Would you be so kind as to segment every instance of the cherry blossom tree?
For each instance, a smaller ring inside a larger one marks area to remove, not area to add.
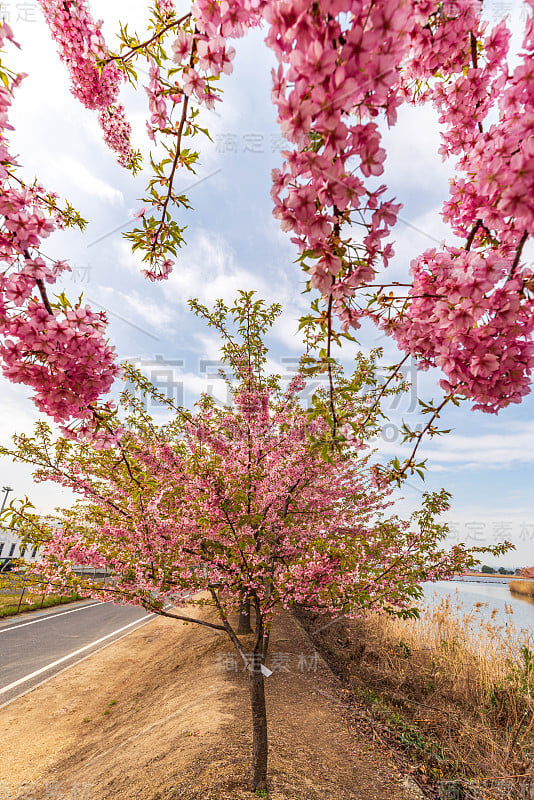
[[[534,567],[525,567],[520,570],[520,576],[529,579],[534,579]]]
[[[331,347],[369,318],[393,337],[406,356],[393,366],[392,380],[411,353],[423,370],[435,365],[442,370],[443,401],[428,405],[429,423],[420,431],[405,431],[415,448],[402,464],[390,465],[390,475],[399,479],[424,465],[414,460],[422,437],[436,430],[436,422],[446,404],[468,397],[477,408],[491,413],[521,400],[531,387],[534,275],[523,254],[532,229],[534,187],[532,159],[534,0],[526,0],[527,17],[521,50],[512,69],[508,57],[510,33],[504,20],[491,28],[482,20],[480,0],[288,0],[196,0],[187,13],[179,14],[172,0],[154,0],[147,33],[141,37],[121,25],[117,52],[110,50],[103,37],[101,23],[92,19],[86,0],[38,0],[71,78],[73,94],[88,108],[97,110],[105,139],[123,166],[135,172],[141,164],[118,92],[125,80],[138,87],[137,62],[149,67],[147,130],[154,142],[153,169],[138,226],[125,235],[147,263],[145,273],[152,281],[167,278],[184,240],[184,212],[190,207],[187,197],[174,191],[174,180],[183,168],[194,172],[202,152],[184,144],[210,132],[199,123],[199,108],[211,109],[221,101],[220,77],[231,73],[235,51],[230,42],[254,27],[266,25],[266,41],[280,64],[273,72],[272,100],[288,144],[283,163],[273,173],[274,214],[296,243],[311,288],[319,292],[308,318],[325,344],[314,369],[331,368]],[[96,433],[102,442],[110,405],[97,406],[117,373],[112,350],[104,340],[104,318],[79,303],[70,308],[67,298],[52,304],[45,290],[68,267],[64,261],[48,263],[40,243],[54,229],[84,222],[68,204],[61,209],[54,194],[22,179],[7,142],[9,105],[23,77],[1,66],[2,232],[0,256],[6,266],[1,283],[4,375],[31,386],[37,406],[64,424],[73,419],[85,435]],[[411,263],[411,278],[404,284],[389,280],[385,270],[393,255],[393,232],[400,206],[375,179],[383,173],[386,156],[379,122],[394,127],[401,105],[431,103],[440,113],[443,158],[456,158],[456,173],[442,211],[455,239],[423,253]],[[332,397],[332,435],[349,423]],[[0,46],[15,44],[9,25],[0,27]]]
[[[271,95],[287,145],[280,168],[273,171],[273,213],[291,235],[315,298],[302,323],[314,348],[286,392],[264,373],[263,333],[276,312],[257,307],[251,298],[231,310],[240,326],[251,324],[241,346],[228,337],[225,354],[237,380],[233,407],[220,410],[204,397],[194,413],[174,407],[174,418],[160,430],[127,391],[118,410],[105,398],[120,370],[105,334],[106,316],[61,294],[53,301],[47,292],[69,264],[48,258],[42,243],[53,231],[86,224],[76,210],[35,181],[28,181],[8,142],[10,105],[24,77],[0,63],[0,261],[0,353],[6,378],[30,386],[36,406],[61,426],[64,438],[54,440],[48,425],[40,423],[35,438],[20,437],[16,457],[38,466],[38,475],[78,490],[80,506],[65,512],[61,534],[40,523],[27,504],[11,508],[12,521],[44,547],[43,578],[53,584],[74,582],[90,596],[119,597],[169,615],[164,603],[183,604],[183,590],[206,592],[192,604],[209,604],[220,622],[198,621],[228,634],[250,668],[255,747],[253,784],[260,789],[266,780],[266,728],[261,667],[274,612],[296,601],[315,609],[353,613],[370,606],[407,613],[419,582],[472,564],[473,556],[460,546],[445,554],[437,545],[445,530],[433,518],[446,507],[446,495],[430,495],[410,522],[385,515],[392,494],[385,481],[423,470],[415,455],[423,436],[439,433],[436,423],[444,406],[466,397],[480,410],[493,413],[523,398],[531,386],[534,274],[523,253],[533,227],[533,5],[529,0],[522,48],[512,69],[508,60],[509,32],[504,21],[490,29],[482,20],[479,0],[198,0],[181,16],[171,0],[154,0],[147,35],[139,36],[121,25],[117,50],[110,49],[85,0],[38,0],[70,76],[74,95],[98,116],[105,140],[124,168],[137,172],[141,162],[119,93],[126,80],[138,88],[137,62],[148,66],[148,132],[154,144],[153,167],[138,225],[125,235],[144,260],[148,280],[166,279],[183,244],[188,198],[173,187],[180,170],[195,171],[202,154],[191,143],[210,133],[199,121],[199,108],[213,109],[221,100],[220,77],[231,74],[235,51],[230,42],[261,24],[278,62]],[[440,113],[443,158],[457,158],[456,173],[442,211],[454,239],[415,258],[405,285],[387,279],[400,206],[378,182],[386,157],[380,123],[394,127],[401,105],[431,103]],[[411,353],[422,368],[440,367],[444,399],[422,407],[429,420],[420,432],[403,429],[414,450],[402,463],[395,459],[385,472],[359,452],[382,414],[381,399],[399,383],[402,365]],[[374,364],[360,357],[354,376],[344,381],[337,371],[332,346],[349,339],[366,318],[394,337],[404,355],[380,390],[373,379]],[[231,614],[249,601],[255,613],[254,657],[247,656],[231,623]],[[306,374],[328,372],[328,391],[317,394],[314,412],[306,415],[297,401]],[[73,570],[73,563],[105,565],[114,575],[114,585],[83,582]],[[213,313],[194,305],[225,336],[229,311],[220,304]],[[0,48],[17,46],[10,27],[0,24]],[[150,394],[151,387],[127,367],[124,374]]]
[[[362,454],[363,443],[347,436],[343,447],[331,448],[328,462],[314,445],[330,428],[320,415],[310,417],[298,400],[307,380],[300,371],[285,388],[267,369],[265,336],[281,310],[277,304],[267,307],[251,293],[242,293],[232,308],[218,302],[212,312],[195,301],[191,305],[220,335],[233,404],[220,408],[211,397],[204,395],[193,411],[176,406],[156,391],[134,368],[125,364],[124,373],[129,382],[121,397],[122,415],[110,418],[109,425],[117,434],[114,445],[101,450],[85,439],[55,438],[48,423],[38,422],[34,436],[16,436],[16,449],[1,451],[35,468],[35,480],[54,482],[72,490],[80,498],[74,506],[59,512],[60,526],[37,516],[29,501],[12,503],[4,515],[26,545],[39,546],[42,559],[25,578],[51,591],[68,586],[82,595],[138,605],[169,618],[203,626],[228,636],[249,671],[253,734],[252,789],[267,788],[267,719],[264,691],[265,662],[272,625],[277,614],[296,605],[319,612],[353,615],[373,608],[404,616],[414,615],[421,581],[451,578],[455,572],[474,564],[477,552],[503,552],[507,545],[467,550],[462,544],[447,550],[439,546],[448,529],[436,519],[449,505],[446,491],[424,495],[421,508],[405,521],[393,513],[392,488],[378,477],[369,452]],[[252,639],[240,639],[234,618],[246,602],[252,606],[254,623]],[[167,403],[170,419],[158,427],[144,406],[146,395]],[[360,358],[356,379],[375,393],[371,359]],[[364,391],[359,399],[347,398],[347,415],[360,416],[369,413]],[[109,580],[91,578],[79,573],[86,566],[108,570]],[[198,615],[195,609],[207,607],[210,613]]]

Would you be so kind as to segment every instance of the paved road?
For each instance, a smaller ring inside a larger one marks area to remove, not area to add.
[[[142,609],[131,606],[121,606],[89,600],[53,609],[26,614],[0,622],[0,707],[77,661],[140,626],[153,617]]]

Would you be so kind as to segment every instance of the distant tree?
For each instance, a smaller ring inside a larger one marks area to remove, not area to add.
[[[486,565],[485,565],[483,566],[482,567],[481,572],[487,574],[495,574],[495,569]]]
[[[530,567],[526,567],[521,569],[519,574],[523,577],[526,578],[534,578],[534,566]]]

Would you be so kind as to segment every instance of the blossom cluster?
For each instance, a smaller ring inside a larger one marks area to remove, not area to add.
[[[63,226],[63,215],[38,183],[28,188],[16,175],[16,161],[10,153],[7,132],[13,129],[7,120],[14,90],[24,76],[18,75],[0,89],[0,262],[4,265],[0,277],[0,321],[3,336],[0,346],[3,374],[15,383],[22,383],[32,388],[34,403],[59,423],[67,423],[71,417],[86,418],[93,416],[89,406],[97,402],[101,395],[107,393],[118,371],[114,352],[105,339],[105,314],[93,312],[88,306],[51,306],[46,291],[46,284],[53,284],[62,273],[70,268],[65,262],[45,260],[40,245],[53,231]],[[5,22],[0,28],[0,48],[13,35]]]
[[[210,84],[224,74],[229,75],[233,70],[232,61],[235,56],[235,50],[226,39],[243,35],[245,29],[258,24],[260,20],[258,9],[246,8],[237,3],[219,3],[200,1],[193,4],[191,12],[197,18],[194,29],[179,28],[171,45],[173,66],[178,64],[179,79],[174,72],[172,83],[165,79],[158,64],[149,56],[150,70],[150,84],[144,88],[149,97],[151,116],[148,126],[149,134],[155,142],[155,133],[171,127],[172,110],[183,102],[184,95],[211,109],[219,99]]]
[[[386,186],[371,187],[370,181],[383,173],[386,154],[375,118],[381,109],[392,124],[400,101],[398,90],[398,64],[403,60],[412,24],[410,2],[386,2],[378,4],[333,0],[319,3],[313,16],[304,0],[293,2],[274,2],[266,8],[265,15],[270,26],[266,40],[281,64],[273,74],[272,99],[278,109],[278,119],[283,133],[295,147],[283,153],[285,160],[281,169],[273,170],[274,215],[280,219],[283,229],[293,231],[301,252],[310,253],[314,260],[309,269],[310,284],[324,295],[333,297],[335,309],[346,325],[358,324],[346,301],[361,284],[372,280],[379,261],[386,265],[393,254],[392,245],[383,243],[395,222],[400,206],[383,198]],[[342,224],[355,222],[355,213],[365,232],[362,244],[350,257],[341,234]]]
[[[134,163],[135,157],[130,144],[131,127],[125,118],[123,106],[117,104],[117,98],[124,74],[112,60],[99,67],[99,61],[107,61],[109,54],[102,32],[102,22],[93,20],[85,0],[64,0],[58,3],[51,0],[38,0],[53,37],[58,44],[61,57],[68,69],[72,84],[72,92],[87,108],[99,111],[99,120],[104,132],[106,143],[116,152],[119,162],[124,166],[129,167]]]
[[[116,105],[111,105],[101,109],[98,116],[100,125],[102,129],[104,140],[108,147],[116,153],[118,162],[122,166],[126,168],[131,167],[135,159],[130,143],[131,131],[131,126],[125,115],[125,109],[121,102]]]
[[[485,36],[483,27],[474,30],[481,44],[480,51],[473,45],[468,51],[469,64],[455,76],[435,86],[430,94],[441,115],[443,157],[458,156],[457,172],[451,183],[450,197],[443,206],[443,216],[456,235],[466,239],[466,247],[427,251],[412,262],[413,285],[409,293],[411,299],[402,316],[391,325],[399,345],[419,357],[423,366],[439,365],[446,376],[440,383],[444,389],[473,399],[475,408],[494,413],[511,402],[518,403],[529,391],[534,359],[532,340],[534,301],[533,269],[521,260],[523,248],[534,227],[534,68],[533,63],[534,15],[529,15],[518,65],[510,72],[506,60],[510,33],[502,22]],[[484,124],[491,111],[498,118],[484,130]]]
[[[518,403],[529,390],[529,374],[534,364],[534,344],[531,339],[534,326],[534,299],[520,301],[523,280],[520,274],[506,279],[510,263],[496,252],[483,253],[448,246],[441,251],[429,250],[412,263],[413,284],[409,316],[397,323],[394,332],[400,347],[418,355],[422,367],[437,364],[446,377],[439,382],[446,393],[457,393],[475,400],[475,408],[486,411],[495,411],[511,402]]]
[[[401,205],[383,198],[387,188],[373,180],[384,172],[385,152],[376,118],[381,114],[389,126],[396,124],[398,106],[413,98],[415,84],[421,97],[421,84],[441,70],[449,74],[462,70],[469,51],[469,34],[481,13],[476,0],[459,3],[417,2],[352,2],[348,0],[322,1],[311,16],[304,1],[271,3],[264,13],[271,26],[266,39],[281,64],[273,74],[273,96],[281,128],[294,148],[283,153],[286,159],[281,169],[273,170],[274,215],[279,218],[283,229],[292,231],[302,253],[314,261],[307,266],[310,284],[329,300],[344,329],[358,326],[362,311],[354,299],[358,288],[372,282],[378,270],[387,266],[395,252],[389,239]],[[343,239],[343,225],[358,225],[362,230],[361,242],[354,245],[350,234]]]
[[[173,14],[175,11],[174,3],[173,0],[156,0],[156,4],[159,10],[169,15]]]
[[[168,150],[175,165],[192,168],[197,155],[188,150],[182,154],[182,137],[202,131],[194,121],[198,111],[193,104],[212,110],[220,98],[214,83],[222,76],[232,74],[235,50],[228,42],[229,37],[241,36],[247,28],[259,24],[262,3],[210,2],[199,0],[173,30],[171,22],[164,24],[161,31],[171,30],[173,38],[170,48],[171,61],[164,66],[159,41],[161,32],[150,37],[146,45],[137,46],[136,57],[145,56],[148,63],[149,83],[143,87],[148,97],[149,115],[146,124],[149,137],[157,145],[159,138],[171,137],[171,146]],[[165,214],[172,194],[172,178],[168,192],[160,196],[152,191],[146,200],[160,218],[153,226],[147,224],[136,231],[148,253],[149,268],[142,272],[152,281],[166,279],[175,263],[164,252],[166,244],[175,249],[181,243],[181,230],[176,228],[173,236],[167,236],[169,228]],[[164,8],[158,3],[158,8],[170,15],[174,13],[171,6]],[[161,172],[156,172],[157,185],[160,185]],[[190,15],[196,16],[194,26]]]
[[[305,0],[279,0],[264,9],[270,28],[266,39],[281,64],[273,74],[273,98],[283,133],[293,145],[280,169],[273,170],[274,213],[299,245],[311,284],[328,300],[344,329],[358,326],[362,314],[372,318],[388,332],[394,332],[399,346],[419,358],[421,366],[439,365],[444,372],[443,389],[473,399],[475,408],[494,412],[528,393],[532,368],[532,271],[519,261],[524,244],[534,227],[533,93],[532,16],[528,17],[520,63],[510,74],[506,60],[510,33],[503,21],[487,34],[478,0],[446,2],[352,2],[348,0],[324,0],[311,15]],[[358,302],[357,289],[373,283],[377,271],[387,266],[394,252],[389,236],[401,206],[382,198],[386,188],[370,181],[384,172],[385,151],[376,119],[380,114],[391,127],[402,102],[424,102],[436,104],[444,127],[442,156],[460,156],[443,215],[457,235],[467,238],[465,251],[450,247],[426,252],[412,263],[413,286],[398,318],[384,317],[382,308]],[[343,227],[357,224],[362,230],[361,244],[343,235]],[[496,107],[499,119],[484,130],[483,124]]]

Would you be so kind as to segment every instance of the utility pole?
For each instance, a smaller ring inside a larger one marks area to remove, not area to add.
[[[7,499],[9,492],[13,491],[11,487],[6,486],[2,487],[2,488],[5,493],[0,510],[0,515],[4,509]],[[0,572],[3,572],[5,567],[9,564],[10,559],[6,559],[4,564],[0,564]]]
[[[4,486],[3,485],[2,490],[5,492],[4,496],[0,510],[0,514],[3,512],[7,499],[9,493],[13,491],[12,487]]]

